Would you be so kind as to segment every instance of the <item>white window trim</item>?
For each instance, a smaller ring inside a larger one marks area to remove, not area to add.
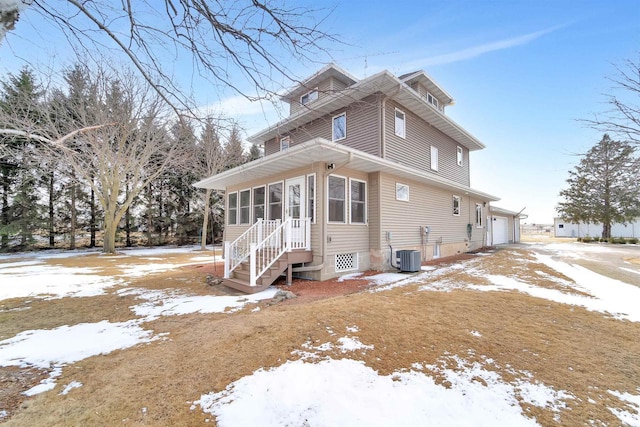
[[[368,207],[367,186],[367,182],[364,180],[353,178],[349,178],[349,185],[348,189],[349,191],[348,195],[349,203],[349,223],[352,224],[363,225],[367,225],[368,221]],[[363,222],[353,222],[352,219],[351,202],[352,204],[351,195],[351,183],[355,181],[364,184],[364,209],[363,216],[364,214]]]
[[[339,141],[347,138],[347,125],[346,112],[342,113],[332,117],[332,141]],[[340,138],[336,139],[334,139],[335,135],[335,119],[340,117],[344,116],[345,125],[344,128],[344,136]]]
[[[405,202],[409,202],[410,200],[410,187],[409,185],[397,182],[396,183],[396,200]],[[406,199],[402,199],[398,198],[398,190],[399,186],[401,186],[406,187],[407,191],[407,197]]]
[[[453,194],[452,207],[452,215],[455,216],[460,216],[461,212],[461,203],[462,199],[460,196],[454,195]],[[455,203],[456,199],[458,202],[458,211],[456,214],[455,209]]]
[[[439,102],[437,98],[431,93],[427,91],[427,102],[433,106],[437,109],[439,109]]]
[[[481,203],[476,203],[476,228],[482,228],[483,226],[483,220],[482,222],[483,216],[483,207]],[[477,222],[479,218],[480,222]]]
[[[457,162],[458,166],[462,167],[464,163],[464,152],[462,148],[463,147],[457,146]]]
[[[439,169],[439,151],[437,147],[433,146],[431,146],[430,154],[430,162],[431,170],[436,171],[440,170]]]
[[[313,89],[312,89],[305,93],[300,96],[300,104],[302,105],[306,105],[315,101],[318,99],[318,89],[317,87]],[[314,99],[308,100],[306,103],[302,101],[305,96],[308,96],[315,91],[316,94]]]
[[[349,198],[349,189],[347,186],[349,182],[348,177],[337,175],[331,174],[327,176],[326,183],[326,220],[327,224],[349,224],[348,217],[348,205],[350,201]],[[330,195],[329,186],[329,181],[330,177],[340,178],[344,180],[345,184],[345,195],[343,212],[344,214],[344,221],[330,221],[329,208],[329,193]]]
[[[406,139],[406,116],[405,112],[397,108],[395,108],[394,113],[394,131],[395,135],[404,139]],[[402,122],[402,128],[398,130],[398,121],[397,123],[398,118],[397,115],[398,113],[402,114],[403,117]],[[399,134],[399,130],[401,131]]]
[[[252,223],[256,222],[258,218],[255,218],[255,207],[256,207],[255,203],[254,192],[255,190],[260,188],[264,188],[264,192],[263,211],[263,216],[267,216],[267,190],[266,185],[264,185],[260,186],[252,187],[251,192],[251,207]],[[263,220],[266,218],[262,218]]]
[[[227,225],[238,225],[239,219],[239,193],[238,191],[234,191],[227,194],[227,203],[226,201],[227,209],[227,214],[231,209],[229,202],[231,194],[236,194],[236,204],[235,208],[236,216],[236,221],[233,223],[229,222],[229,218],[228,214],[226,217],[226,221]]]
[[[281,218],[284,218],[284,200],[285,194],[284,196],[285,189],[284,184],[284,180],[280,180],[282,181],[277,181],[266,184],[265,205],[265,217],[269,218],[270,207],[270,203],[269,186],[277,184],[282,184],[282,191],[280,205],[281,203]]]
[[[238,213],[237,220],[239,225],[248,225],[252,224],[251,220],[253,215],[252,211],[253,205],[253,193],[251,188],[246,188],[238,191]],[[241,219],[241,207],[242,209],[241,200],[241,193],[246,192],[247,190],[249,193],[249,206],[248,204],[249,211],[249,215],[248,222],[243,223]]]
[[[285,136],[280,138],[280,151],[283,151],[288,150],[291,144],[291,140],[290,136]],[[284,147],[283,141],[284,143],[286,140],[286,147]]]
[[[307,200],[305,201],[307,204],[307,217],[310,217],[309,206],[308,207],[309,195],[309,190],[308,186],[309,178],[313,177],[314,184],[313,201],[313,214],[311,223],[314,224],[317,222],[317,202],[318,184],[316,175],[317,174],[314,173],[306,175],[306,182],[307,188],[306,194]]]

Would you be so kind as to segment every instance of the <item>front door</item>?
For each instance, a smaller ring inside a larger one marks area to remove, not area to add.
[[[304,242],[305,234],[304,224],[300,221],[295,220],[301,220],[306,218],[305,176],[303,176],[286,180],[285,189],[285,218],[293,218],[292,229],[292,242],[300,244]]]

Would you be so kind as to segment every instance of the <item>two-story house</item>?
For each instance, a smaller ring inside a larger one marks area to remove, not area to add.
[[[385,71],[360,80],[336,65],[330,64],[281,97],[290,107],[289,116],[248,139],[264,147],[265,157],[200,181],[195,186],[223,190],[226,196],[225,271],[228,285],[250,292],[265,288],[283,271],[312,279],[323,280],[350,272],[372,269],[386,271],[395,267],[397,250],[419,250],[420,261],[449,256],[477,249],[488,244],[487,222],[490,217],[489,204],[498,198],[470,188],[470,152],[484,148],[483,144],[445,114],[446,109],[453,104],[453,98],[423,71],[397,76]]]

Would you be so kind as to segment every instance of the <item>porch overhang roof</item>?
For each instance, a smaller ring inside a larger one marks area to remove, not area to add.
[[[346,107],[354,102],[376,93],[382,93],[404,105],[412,112],[422,118],[434,127],[450,137],[471,151],[482,149],[486,146],[450,118],[430,104],[417,92],[410,87],[406,83],[387,71],[383,71],[359,81],[337,93],[329,95],[315,102],[308,108],[304,108],[279,122],[249,137],[247,141],[263,144],[267,141],[292,131],[305,124]]]
[[[344,166],[364,173],[380,172],[397,176],[409,180],[413,180],[433,186],[453,191],[462,195],[469,195],[490,202],[500,199],[491,195],[454,182],[431,173],[413,168],[357,150],[338,143],[328,141],[322,138],[315,138],[304,143],[296,145],[287,150],[263,157],[259,159],[202,180],[194,184],[195,187],[209,189],[224,190],[231,186],[237,186],[249,181],[264,179],[287,170],[297,169],[320,162],[327,163],[333,163],[338,167]]]

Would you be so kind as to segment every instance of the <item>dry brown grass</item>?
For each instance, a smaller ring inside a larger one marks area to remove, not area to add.
[[[531,372],[534,379],[558,390],[566,390],[574,396],[560,414],[562,425],[575,426],[587,424],[592,419],[596,425],[620,425],[619,421],[606,407],[628,408],[607,390],[636,393],[640,378],[640,326],[636,323],[617,320],[577,307],[564,305],[514,292],[482,292],[459,289],[448,292],[420,291],[418,284],[373,294],[364,292],[297,303],[293,301],[270,306],[262,302],[260,312],[251,312],[249,308],[234,314],[194,315],[166,317],[144,325],[158,333],[169,332],[167,339],[84,360],[65,368],[56,389],[27,400],[6,424],[12,426],[123,425],[163,425],[182,426],[201,425],[211,417],[198,409],[190,410],[190,403],[204,393],[222,390],[230,383],[262,367],[273,367],[298,357],[290,353],[306,342],[334,342],[346,333],[346,326],[358,325],[359,330],[356,334],[363,343],[374,345],[375,349],[346,355],[336,350],[325,354],[335,358],[351,357],[359,359],[382,374],[410,368],[413,363],[438,364],[452,354],[484,364],[485,369],[497,370],[506,381],[514,380],[523,371]],[[475,267],[488,273],[517,276],[525,281],[540,279],[534,271],[542,269],[524,251],[505,250],[469,262],[470,269],[457,270],[433,280],[482,284]],[[48,304],[59,304],[58,309],[66,312],[66,323],[77,323],[86,319],[126,319],[126,310],[113,308],[117,301],[108,295],[94,298],[73,298],[35,303],[31,310],[42,304],[38,315],[52,320],[38,320],[43,325],[54,325],[53,315],[43,308]],[[165,283],[188,283],[175,279],[192,277],[186,289],[199,293],[214,292],[203,284],[206,271],[201,267],[168,272],[145,279],[147,286],[163,287]],[[522,404],[523,410],[543,425],[557,425],[553,411]],[[3,321],[3,334],[10,334],[22,326],[6,327],[4,323],[29,322],[20,311],[20,315]],[[64,397],[58,394],[62,386],[74,380],[85,384]],[[495,359],[495,365],[485,364],[485,358]],[[475,337],[470,331],[479,331],[483,336]],[[122,300],[122,307],[132,303]]]

